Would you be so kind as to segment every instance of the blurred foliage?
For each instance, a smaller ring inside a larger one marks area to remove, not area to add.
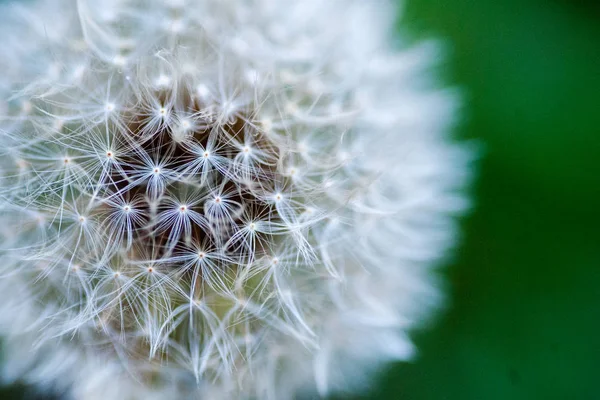
[[[559,400],[600,398],[600,334],[600,236],[600,213],[598,205],[600,182],[600,2],[589,0],[410,0],[400,29],[426,36],[446,38],[447,62],[441,67],[445,80],[465,90],[465,121],[457,130],[458,137],[479,139],[484,149],[473,193],[477,207],[464,221],[464,236],[454,261],[445,270],[451,285],[451,305],[434,327],[416,336],[420,354],[415,363],[394,365],[363,399],[440,400]],[[0,399],[23,399],[21,390],[0,392]]]

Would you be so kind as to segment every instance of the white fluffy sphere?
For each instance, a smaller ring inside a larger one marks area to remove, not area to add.
[[[291,399],[300,393],[327,392],[362,387],[367,373],[389,360],[406,360],[415,352],[407,333],[425,319],[441,297],[431,271],[455,239],[455,215],[467,206],[461,190],[467,178],[469,152],[449,142],[446,133],[457,104],[452,93],[434,89],[427,69],[436,53],[431,44],[398,51],[391,43],[396,10],[385,1],[305,0],[297,2],[277,0],[34,0],[1,5],[0,116],[0,331],[5,343],[4,379],[19,379],[69,392],[75,399]]]

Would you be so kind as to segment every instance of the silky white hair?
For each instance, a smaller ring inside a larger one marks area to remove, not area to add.
[[[450,141],[446,133],[456,117],[458,104],[454,91],[437,89],[430,68],[439,51],[431,42],[401,49],[391,41],[398,10],[387,1],[321,0],[286,1],[276,0],[38,0],[1,5],[0,109],[0,334],[4,336],[5,360],[2,377],[67,392],[75,399],[292,399],[300,393],[326,393],[364,387],[369,373],[387,361],[411,359],[415,351],[407,334],[424,321],[442,298],[433,270],[456,239],[456,216],[468,206],[462,190],[468,180],[471,151]]]

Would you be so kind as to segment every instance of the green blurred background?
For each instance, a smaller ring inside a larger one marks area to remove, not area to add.
[[[465,95],[465,119],[455,132],[460,139],[477,139],[484,149],[473,191],[476,207],[463,221],[463,239],[452,264],[446,267],[452,302],[434,326],[416,336],[420,356],[412,363],[395,365],[382,375],[372,392],[356,399],[455,400],[575,400],[600,399],[600,88],[600,0],[409,0],[400,30],[416,38],[444,38],[448,54],[440,72],[448,83],[462,88]],[[21,388],[0,391],[0,399],[25,399]]]
[[[476,205],[472,214],[463,221],[464,235],[456,260],[446,269],[451,285],[452,304],[436,326],[418,335],[419,357],[414,363],[394,366],[365,399],[448,400],[575,400],[600,399],[600,34],[600,1],[546,0],[410,0],[400,29],[418,33],[419,37],[446,37],[450,57],[442,70],[446,80],[466,90],[465,120],[456,133],[460,138],[478,138],[484,149],[473,193]]]

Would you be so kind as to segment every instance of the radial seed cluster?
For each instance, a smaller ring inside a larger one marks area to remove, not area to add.
[[[432,89],[424,69],[435,50],[430,44],[396,53],[389,44],[394,12],[391,4],[348,0],[287,2],[274,0],[109,0],[36,0],[1,6],[0,31],[6,42],[0,60],[0,149],[0,332],[5,338],[5,379],[20,379],[66,392],[78,399],[165,399],[169,398],[228,399],[289,399],[301,392],[321,394],[363,385],[364,374],[389,359],[408,359],[414,351],[406,332],[421,322],[440,297],[430,270],[454,240],[453,216],[467,205],[459,191],[466,179],[467,152],[447,142],[443,134],[454,110],[453,94]]]

